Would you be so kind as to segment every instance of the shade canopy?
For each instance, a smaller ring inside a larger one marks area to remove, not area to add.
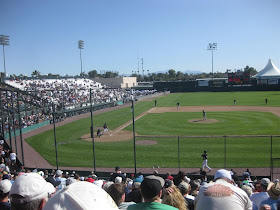
[[[271,59],[269,59],[267,64],[266,67],[257,74],[252,77],[254,77],[260,79],[278,78],[280,78],[280,71],[273,63]]]

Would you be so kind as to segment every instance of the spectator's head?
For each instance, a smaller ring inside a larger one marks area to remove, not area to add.
[[[252,187],[251,187],[248,185],[243,185],[242,184],[241,189],[245,191],[249,198],[252,196],[253,190],[252,192]]]
[[[141,183],[139,182],[133,182],[132,187],[132,189],[140,189]]]
[[[219,170],[215,173],[214,180],[221,179],[223,179],[229,182],[231,182],[232,178],[231,174],[228,170],[222,169]]]
[[[267,188],[267,192],[272,199],[277,200],[280,198],[280,183],[278,182],[276,183],[270,182]]]
[[[100,188],[102,188],[104,182],[102,181],[104,180],[97,180],[92,183],[94,184]]]
[[[58,169],[55,173],[55,176],[58,177],[62,177],[63,173],[63,171],[59,170]]]
[[[120,167],[118,166],[115,167],[115,172],[119,173],[118,172],[120,171]],[[106,124],[106,123],[105,122],[105,124]]]
[[[197,196],[198,194],[198,193],[200,186],[200,182],[197,180],[192,180],[190,183],[191,188],[190,193],[192,196]]]
[[[12,185],[10,193],[10,197],[12,209],[17,210],[27,209],[32,210],[42,209],[46,202],[49,196],[50,195],[55,192],[55,189],[52,184],[49,183],[45,181],[43,177],[42,177],[36,173],[26,173],[21,175],[16,179]]]
[[[113,184],[115,183],[113,181],[109,181],[107,182],[103,185],[103,188],[106,192],[108,188]]]
[[[270,182],[271,181],[267,178],[262,178],[260,182],[260,190],[263,192],[267,192],[267,188]]]
[[[188,194],[188,193],[190,190],[190,185],[189,184],[185,182],[181,182],[178,186],[178,188],[183,196],[187,194]]]
[[[142,182],[140,187],[142,196],[143,196],[145,202],[148,202],[159,201],[161,197],[162,193],[162,189],[165,183],[164,179],[163,179],[160,177],[152,175],[146,177],[145,178]]]
[[[158,171],[156,170],[155,169],[153,174],[156,176],[158,175]]]
[[[91,183],[87,182],[76,182],[59,191],[51,197],[45,206],[45,209],[56,209],[65,210],[88,209],[94,209],[99,210],[104,209],[108,210],[115,209],[119,209],[109,194],[107,192],[95,185]]]
[[[66,179],[66,186],[67,186],[76,182],[78,181],[72,177],[68,177],[70,178]]]
[[[186,204],[185,199],[178,189],[178,188],[174,185],[170,187],[172,190],[172,192],[166,191],[163,194],[163,196],[162,203],[165,204],[172,206],[181,210],[186,210]]]
[[[122,178],[118,176],[115,178],[115,183],[121,183],[122,182]]]
[[[166,179],[165,181],[164,188],[167,188],[173,185],[174,185],[173,181]]]
[[[4,199],[7,199],[12,185],[10,181],[8,180],[2,180],[0,183],[0,201],[4,201]]]
[[[123,202],[125,201],[125,189],[124,184],[120,183],[116,183],[111,185],[110,186],[107,190],[107,192],[113,199],[117,205],[118,206]]]

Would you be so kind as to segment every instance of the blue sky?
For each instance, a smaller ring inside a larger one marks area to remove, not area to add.
[[[117,0],[30,0],[0,0],[0,34],[10,35],[10,45],[5,48],[7,74],[25,74],[30,75],[35,69],[43,73],[76,75],[80,73],[80,52],[77,46],[78,40],[84,40],[85,49],[82,51],[83,71],[87,72],[91,70],[116,71],[122,74],[130,74],[138,69],[138,57],[139,59],[139,70],[142,70],[140,58],[144,58],[144,70],[149,70],[150,73],[172,69],[179,71],[184,71],[188,70],[206,72],[212,72],[212,63],[211,51],[206,50],[208,43],[218,43],[218,49],[214,53],[214,71],[224,72],[228,69],[240,69],[248,65],[255,68],[260,72],[265,66],[270,57],[276,66],[280,69],[280,12],[280,0]],[[3,71],[3,53],[1,45],[0,56],[0,71]]]

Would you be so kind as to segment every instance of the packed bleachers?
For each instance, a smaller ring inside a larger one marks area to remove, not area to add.
[[[30,79],[6,80],[4,85],[2,84],[0,95],[2,107],[0,121],[1,122],[0,129],[2,135],[10,130],[21,128],[25,128],[41,122],[48,121],[53,122],[52,112],[54,103],[56,111],[65,112],[57,116],[56,120],[62,120],[66,117],[70,117],[76,114],[84,113],[89,111],[90,101],[90,90],[92,94],[92,105],[98,105],[106,103],[113,103],[118,101],[125,103],[131,99],[131,95],[135,96],[134,98],[150,95],[156,93],[156,90],[147,90],[135,91],[120,89],[110,89],[97,82],[90,79],[80,78],[70,78],[66,79]],[[21,119],[18,115],[19,111],[21,114]],[[8,118],[7,113],[11,113]],[[79,112],[74,110],[79,109]]]

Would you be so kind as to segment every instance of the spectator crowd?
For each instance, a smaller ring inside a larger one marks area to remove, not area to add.
[[[181,171],[174,175],[170,173],[160,176],[157,171],[150,175],[145,176],[140,172],[135,175],[123,173],[118,165],[108,179],[98,177],[92,172],[86,177],[80,175],[74,171],[70,174],[61,170],[43,171],[36,169],[32,171],[22,168],[18,170],[12,166],[13,161],[6,155],[2,156],[0,178],[0,209],[28,210],[47,209],[63,209],[67,210],[82,209],[123,209],[133,210],[138,209],[159,209],[202,210],[206,209],[213,210],[223,210],[228,209],[239,210],[263,210],[265,209],[280,210],[280,184],[278,179],[272,182],[267,178],[257,179],[251,176],[249,170],[239,176],[233,171],[222,169],[217,170],[215,174],[214,180],[207,181],[207,176],[200,176],[194,179],[189,178],[185,173]],[[10,152],[5,150],[5,154]]]
[[[156,90],[145,90],[135,91],[120,89],[110,89],[93,80],[87,79],[70,78],[68,79],[41,79],[19,80],[7,80],[5,81],[9,88],[5,90],[5,85],[0,92],[1,106],[0,127],[0,131],[6,133],[10,130],[21,128],[25,128],[41,122],[48,121],[52,122],[53,118],[52,114],[53,110],[53,104],[55,104],[55,109],[62,112],[69,111],[68,115],[65,114],[58,117],[56,120],[62,120],[75,114],[80,114],[88,111],[90,109],[82,109],[77,112],[70,110],[76,110],[76,108],[85,108],[90,106],[90,89],[92,92],[92,104],[95,105],[111,102],[115,102],[119,101],[124,102],[128,102],[131,98],[131,94],[135,98],[156,93]],[[20,119],[18,113],[22,113]]]

